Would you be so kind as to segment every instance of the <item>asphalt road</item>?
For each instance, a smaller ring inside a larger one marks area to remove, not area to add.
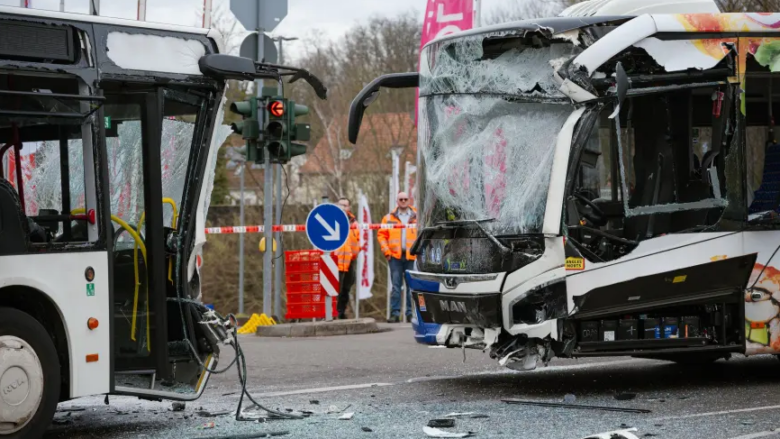
[[[479,351],[467,351],[466,363],[459,349],[432,349],[414,343],[410,327],[395,325],[391,331],[375,334],[319,338],[271,339],[243,335],[240,341],[249,361],[249,390],[260,403],[276,409],[309,410],[315,413],[303,420],[273,420],[263,423],[234,421],[234,413],[218,417],[200,417],[198,411],[236,410],[239,388],[235,371],[213,377],[204,396],[181,412],[172,412],[170,402],[158,403],[123,397],[111,397],[107,406],[102,397],[85,398],[61,404],[58,415],[46,438],[179,438],[234,437],[241,434],[286,431],[289,438],[426,438],[422,428],[431,420],[453,412],[471,412],[488,417],[459,417],[452,432],[473,432],[476,438],[536,438],[573,439],[634,426],[637,437],[729,439],[780,438],[780,361],[773,357],[734,358],[699,367],[683,367],[667,362],[626,358],[604,358],[581,360],[557,360],[532,372],[515,372],[502,368]],[[574,404],[650,410],[649,414],[507,404],[501,399],[517,399],[547,402],[561,402],[574,396]],[[341,413],[355,412],[352,420],[337,420]],[[634,399],[618,400],[615,395],[636,394]],[[202,424],[214,421],[216,427],[202,430]]]

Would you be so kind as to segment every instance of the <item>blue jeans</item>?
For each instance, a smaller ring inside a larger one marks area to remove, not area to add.
[[[389,262],[391,274],[392,289],[391,296],[391,316],[400,316],[401,310],[401,289],[405,282],[405,271],[414,269],[414,260],[399,259],[391,258]],[[407,318],[411,318],[412,312],[412,299],[411,292],[407,284],[406,286],[406,312]]]

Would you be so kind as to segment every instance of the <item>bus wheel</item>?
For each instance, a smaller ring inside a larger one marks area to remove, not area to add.
[[[55,346],[46,329],[35,319],[26,313],[10,308],[0,308],[0,439],[41,438],[52,421],[59,400],[60,384],[60,366]]]

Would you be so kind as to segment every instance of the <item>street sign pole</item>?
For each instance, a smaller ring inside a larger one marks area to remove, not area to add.
[[[326,293],[325,300],[325,321],[333,321],[333,313],[332,309],[333,305],[333,297]],[[324,254],[324,258],[331,258],[331,253],[326,251]]]
[[[255,61],[263,62],[266,58],[265,47],[265,40],[270,40],[264,31],[271,31],[287,16],[288,4],[287,0],[230,0],[230,8],[240,23],[248,30],[255,30],[257,35],[249,35],[241,46],[241,56],[250,56],[255,57]],[[266,144],[264,148],[264,199],[263,203],[264,217],[264,236],[267,244],[263,262],[263,312],[267,315],[272,315],[272,311],[273,245],[273,171],[270,161],[270,152]],[[255,80],[255,95],[262,98],[263,80]],[[251,46],[251,39],[256,39],[256,50],[252,53],[246,53]],[[266,60],[272,62],[276,60]]]
[[[277,249],[275,253],[274,264],[275,277],[274,278],[274,316],[281,316],[281,288],[282,268],[283,262],[281,257],[282,255],[282,245],[281,247],[282,236],[281,232],[276,232],[277,245]],[[283,164],[276,165],[277,170],[276,177],[276,224],[282,224],[282,180]]]

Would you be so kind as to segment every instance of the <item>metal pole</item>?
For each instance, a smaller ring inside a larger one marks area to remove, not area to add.
[[[361,278],[363,271],[365,255],[363,249],[365,244],[364,239],[364,232],[361,227],[358,228],[359,236],[359,240],[360,252],[359,250],[355,278],[355,305],[354,310],[356,319],[359,319],[360,303],[359,293],[361,286]],[[357,202],[358,210],[357,219],[358,225],[363,225],[363,215],[361,202],[362,202],[363,195],[362,190],[358,190],[358,195]]]
[[[284,65],[284,61],[283,46],[284,38],[280,38],[279,41],[279,63],[280,65]]]
[[[60,12],[65,12],[65,0],[60,0]]]
[[[137,20],[140,21],[146,21],[146,0],[138,0],[137,13]]]
[[[100,0],[90,0],[90,15],[100,16]]]
[[[244,314],[244,235],[242,232],[239,236],[239,287],[238,285],[239,293],[239,314]],[[240,174],[240,226],[244,227],[245,216],[244,211],[244,175],[247,163],[243,162]]]
[[[266,245],[266,251],[263,256],[263,313],[269,316],[272,315],[272,297],[273,255],[272,246],[273,234],[272,230],[273,216],[273,170],[270,160],[270,151],[266,144],[264,148],[264,200],[263,204],[264,212],[264,233]],[[257,27],[257,61],[263,62],[264,57],[264,46],[263,41],[264,33],[262,27]],[[256,88],[256,96],[262,97],[263,80],[255,80]],[[257,24],[262,22],[261,11],[262,8],[258,8]],[[271,248],[267,248],[270,244]]]
[[[474,0],[475,12],[474,26],[472,27],[476,28],[481,27],[481,12],[482,4],[481,0]]]
[[[333,319],[332,305],[333,297],[326,293],[325,298],[325,321],[332,321]],[[331,253],[326,251],[323,255],[323,258],[327,258],[331,257]]]
[[[281,314],[281,293],[282,289],[281,285],[283,260],[281,260],[282,252],[281,244],[282,240],[281,232],[276,232],[277,249],[275,253],[274,264],[275,277],[274,278],[274,316],[278,318]],[[283,165],[277,165],[276,182],[276,224],[282,224],[282,177]]]
[[[212,8],[213,10],[212,0],[204,0],[204,6],[203,17],[202,28],[211,28],[212,20]]]
[[[386,317],[388,321],[390,319],[391,309],[391,297],[392,289],[391,272],[389,262],[387,265],[387,294],[386,313]],[[388,212],[391,212],[393,209],[393,202],[394,198],[393,193],[393,182],[392,177],[389,181],[389,205]]]

